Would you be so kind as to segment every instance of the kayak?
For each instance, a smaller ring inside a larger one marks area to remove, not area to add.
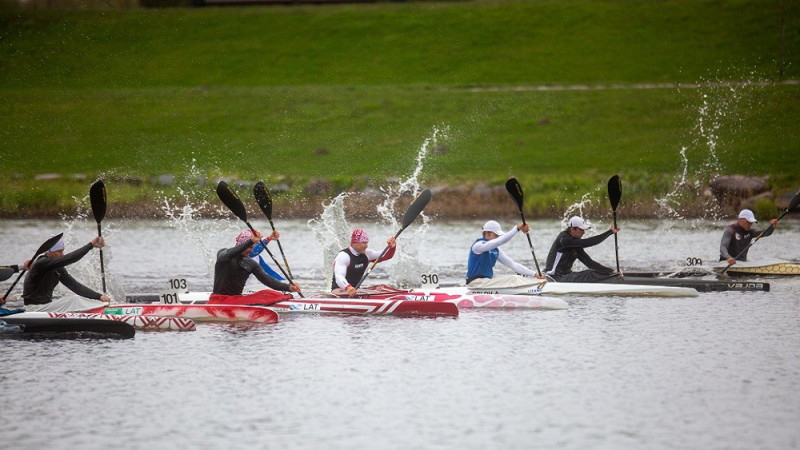
[[[54,335],[61,335],[79,333],[107,335],[124,338],[131,338],[135,336],[136,329],[128,323],[114,320],[106,320],[94,318],[35,317],[20,317],[20,315],[34,313],[19,313],[13,315],[0,317],[0,321],[3,325],[4,334],[9,334],[15,332]]]
[[[766,292],[770,291],[770,284],[765,282],[755,281],[715,280],[676,278],[651,277],[641,276],[633,276],[625,274],[624,278],[609,280],[608,283],[628,284],[637,285],[650,285],[671,286],[688,288],[692,288],[699,292],[741,291],[762,291]]]
[[[767,261],[739,261],[726,270],[725,274],[736,275],[800,275],[800,263],[782,260],[771,260]],[[721,273],[729,264],[722,260],[714,269],[716,272]]]
[[[186,318],[146,316],[138,315],[117,315],[81,312],[22,312],[6,317],[23,318],[81,318],[101,320],[109,320],[123,322],[131,325],[135,329],[141,331],[195,331],[196,327],[194,321]]]
[[[151,304],[116,304],[103,308],[99,308],[87,312],[116,315],[148,316],[181,318],[207,322],[242,322],[265,323],[278,323],[278,317],[276,312],[267,308],[256,306],[232,305],[217,305],[213,304],[201,305]]]
[[[328,313],[374,315],[415,316],[458,316],[458,307],[454,304],[423,301],[417,298],[411,298],[399,297],[390,299],[362,297],[356,298],[336,297],[328,298],[292,298],[267,305],[268,308],[280,313]],[[178,293],[178,301],[184,304],[207,304],[210,292],[192,292],[190,293]]]
[[[494,288],[488,289],[472,289],[468,287],[457,287],[441,288],[437,290],[453,294],[481,294],[535,296],[542,294],[561,295],[591,295],[614,296],[641,296],[664,297],[698,297],[698,291],[692,288],[672,286],[633,285],[608,283],[581,283],[548,281],[536,285],[525,287]]]
[[[412,290],[396,289],[383,284],[359,288],[357,298],[349,298],[343,290],[338,289],[323,298],[296,298],[280,301],[268,306],[280,313],[320,312],[327,313],[412,315],[446,315],[457,316],[459,308],[523,308],[548,310],[567,309],[567,303],[560,299],[541,296],[498,294],[488,294],[464,292],[447,292],[443,290]],[[178,301],[192,304],[207,302],[210,292],[193,292],[191,293],[178,293]]]

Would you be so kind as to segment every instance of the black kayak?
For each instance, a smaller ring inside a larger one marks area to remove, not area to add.
[[[13,315],[0,317],[0,321],[4,322],[8,325],[17,325],[22,333],[53,334],[84,333],[89,333],[107,335],[124,338],[133,338],[135,334],[135,329],[129,324],[124,322],[112,320],[105,320],[86,318],[15,318]]]
[[[762,291],[766,292],[770,291],[770,284],[758,281],[722,280],[710,280],[690,278],[669,278],[635,275],[630,275],[623,272],[624,278],[612,278],[603,282],[626,284],[669,286],[693,288],[699,292],[740,291]]]

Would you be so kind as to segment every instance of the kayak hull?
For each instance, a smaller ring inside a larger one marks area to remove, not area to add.
[[[101,320],[109,320],[123,322],[128,324],[138,331],[195,331],[196,327],[194,321],[190,319],[174,317],[165,317],[134,315],[116,315],[95,313],[79,312],[22,312],[9,317],[30,318],[79,318]]]
[[[456,294],[478,294],[501,295],[536,296],[541,294],[554,295],[587,295],[610,296],[639,296],[662,297],[698,297],[698,291],[692,288],[672,286],[631,285],[608,283],[578,283],[556,282],[547,282],[539,285],[527,287],[517,287],[490,289],[471,289],[467,287],[455,287],[438,289],[445,292]]]
[[[728,268],[725,274],[736,275],[760,275],[793,276],[800,275],[800,263],[788,261],[774,260],[770,261],[753,262],[749,261],[740,261]],[[727,263],[723,261],[713,269],[720,273],[727,267]]]
[[[194,305],[144,304],[117,304],[91,312],[116,315],[171,317],[203,322],[240,322],[263,323],[278,323],[278,313],[267,308],[256,306],[228,305],[218,305],[212,304]]]
[[[20,313],[13,315],[0,317],[0,321],[4,322],[8,325],[17,325],[23,333],[31,333],[53,335],[60,335],[76,333],[88,333],[112,336],[123,338],[133,338],[136,331],[133,326],[127,323],[120,321],[91,318],[39,317],[14,317],[19,315],[29,313]]]
[[[762,291],[766,292],[770,291],[770,284],[758,281],[713,280],[678,278],[664,278],[652,277],[630,276],[626,274],[624,278],[608,282],[610,283],[644,285],[652,285],[671,286],[688,288],[692,288],[699,292],[745,291]]]

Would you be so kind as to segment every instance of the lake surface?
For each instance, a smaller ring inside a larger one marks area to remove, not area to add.
[[[420,449],[506,448],[613,449],[788,449],[800,446],[800,277],[758,279],[772,283],[772,292],[701,293],[697,298],[565,297],[571,308],[562,311],[462,310],[459,318],[410,318],[342,316],[283,316],[277,325],[199,324],[196,332],[137,332],[135,339],[32,339],[0,334],[4,354],[0,370],[0,395],[4,424],[2,448],[296,448],[329,449],[375,448]],[[107,221],[103,223],[105,271],[110,292],[120,301],[126,293],[167,291],[169,278],[185,278],[192,290],[210,290],[210,269],[216,249],[231,246],[242,225],[232,220]],[[398,239],[400,252],[392,261],[377,266],[366,283],[419,284],[419,275],[436,273],[444,285],[463,281],[468,247],[479,235],[483,221],[429,222],[412,224]],[[681,269],[690,257],[714,264],[724,222],[700,221],[621,222],[620,255],[622,270]],[[332,252],[345,246],[335,228],[319,222],[276,221],[293,275],[307,294],[326,290]],[[5,264],[28,258],[51,233],[65,232],[68,250],[91,240],[97,226],[92,220],[1,222],[0,239]],[[750,258],[800,258],[800,222],[786,217],[774,235],[757,241]],[[541,266],[562,224],[556,221],[532,222],[534,250]],[[100,284],[98,251],[94,251],[69,271],[97,290]],[[371,246],[379,249],[397,226],[360,223],[338,227],[338,232],[363,225],[372,237]],[[503,249],[516,260],[533,266],[528,240],[519,235]],[[605,265],[614,266],[614,241],[612,237],[588,252]],[[587,236],[608,228],[608,222],[595,222]],[[11,307],[19,304],[20,285],[12,295]],[[513,221],[500,221],[507,230]],[[10,280],[0,284],[4,293]]]

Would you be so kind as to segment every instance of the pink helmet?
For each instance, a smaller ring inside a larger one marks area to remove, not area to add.
[[[236,246],[237,246],[251,239],[252,233],[250,229],[242,231],[237,237],[236,240]]]
[[[367,233],[364,229],[358,228],[353,231],[351,238],[351,243],[369,243],[369,238]]]

